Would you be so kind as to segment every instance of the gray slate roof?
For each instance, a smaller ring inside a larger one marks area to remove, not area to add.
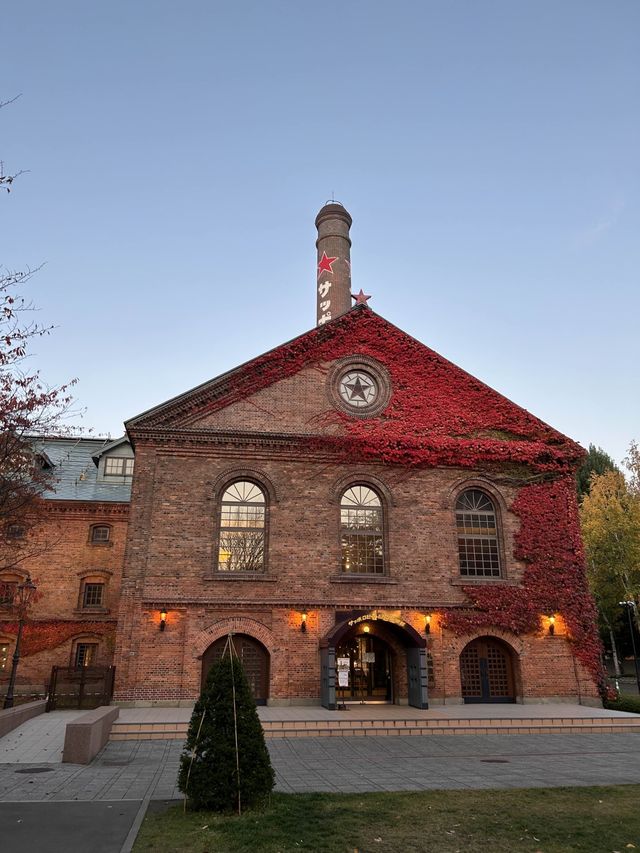
[[[108,481],[98,478],[98,468],[92,457],[99,457],[103,449],[116,443],[109,439],[74,438],[46,438],[36,440],[36,452],[44,453],[53,466],[52,476],[53,490],[44,494],[47,500],[68,500],[114,502],[130,502],[131,478],[114,478]]]

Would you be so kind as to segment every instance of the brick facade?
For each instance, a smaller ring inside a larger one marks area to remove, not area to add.
[[[42,524],[33,532],[34,553],[15,570],[32,572],[41,594],[32,612],[34,633],[25,645],[20,683],[43,686],[52,664],[72,664],[78,641],[97,642],[96,662],[116,662],[116,700],[125,703],[175,703],[195,700],[218,641],[233,633],[243,639],[247,670],[260,675],[261,698],[273,704],[335,703],[334,681],[349,662],[349,695],[384,701],[423,705],[428,702],[576,700],[598,702],[598,641],[584,571],[571,475],[580,461],[582,448],[370,311],[364,295],[350,311],[349,214],[333,202],[319,214],[318,328],[128,422],[126,438],[86,452],[96,466],[78,463],[65,488],[47,502]],[[490,502],[493,534],[485,536],[485,515],[470,523],[478,554],[484,548],[493,571],[466,572],[455,503],[470,490]],[[340,511],[344,493],[352,486],[367,487],[381,510],[358,509],[352,531]],[[253,564],[235,548],[264,507],[265,526],[253,530],[266,555]],[[245,501],[242,512],[229,509],[228,487],[246,481],[262,491],[259,509]],[[105,467],[104,454],[130,460],[136,450],[130,502],[117,490],[132,483],[123,461],[121,485],[108,480],[118,466]],[[104,582],[107,593],[102,608],[87,608],[83,589]],[[108,545],[90,541],[91,524],[110,525]],[[15,627],[0,610],[0,642],[11,645]],[[368,568],[356,575],[347,557],[352,546]],[[321,315],[322,304],[331,299],[331,318]],[[87,471],[95,481],[95,491],[87,490]]]
[[[458,562],[455,498],[466,488],[478,488],[491,496],[498,516],[501,578],[474,583],[519,587],[525,566],[514,558],[514,541],[522,521],[510,510],[520,486],[510,484],[500,468],[477,470],[452,466],[435,468],[333,460],[325,453],[301,446],[294,441],[332,404],[327,382],[333,364],[325,361],[216,412],[190,413],[188,431],[177,421],[168,426],[129,424],[136,451],[136,468],[123,581],[116,655],[118,701],[139,703],[191,701],[199,694],[203,656],[210,645],[230,632],[249,636],[260,642],[269,659],[269,702],[275,704],[320,702],[321,645],[345,613],[375,613],[368,624],[368,633],[385,641],[392,659],[393,701],[407,702],[406,650],[401,632],[389,630],[399,621],[408,624],[426,640],[432,668],[430,701],[461,702],[460,652],[475,637],[490,636],[503,642],[512,664],[517,701],[559,699],[596,701],[597,692],[593,677],[575,660],[561,619],[551,637],[542,612],[538,632],[521,637],[491,625],[462,637],[442,627],[439,612],[469,606]],[[267,498],[267,559],[265,571],[248,575],[217,571],[218,533],[221,496],[229,483],[245,477],[261,486]],[[385,574],[377,577],[347,575],[341,571],[340,496],[350,483],[369,484],[381,496],[384,516]],[[166,631],[159,632],[160,610],[167,608]],[[432,615],[429,635],[425,635],[426,615]],[[302,613],[307,613],[306,632],[301,631]],[[353,628],[354,637],[363,633],[363,623]]]

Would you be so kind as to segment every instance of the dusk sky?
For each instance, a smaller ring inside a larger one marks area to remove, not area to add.
[[[83,427],[118,436],[123,421],[312,328],[315,323],[315,214],[333,194],[353,215],[353,286],[371,295],[370,308],[583,445],[599,444],[620,462],[632,438],[640,439],[640,168],[640,3],[636,0],[400,0],[384,3],[373,0],[185,2],[14,1],[3,6],[0,100],[22,97],[0,111],[0,155],[6,173],[28,169],[0,199],[0,263],[9,270],[44,265],[28,288],[42,321],[58,328],[37,344],[32,361],[51,385],[75,377]]]

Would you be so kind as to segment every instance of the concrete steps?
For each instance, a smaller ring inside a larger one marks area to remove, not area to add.
[[[262,721],[266,739],[276,738],[350,736],[402,736],[508,734],[579,734],[632,732],[640,734],[640,716],[629,715],[612,717],[530,717],[508,718],[448,718],[368,720],[364,719],[308,720],[294,720]],[[186,740],[188,722],[147,722],[135,723],[116,720],[111,731],[110,740]]]

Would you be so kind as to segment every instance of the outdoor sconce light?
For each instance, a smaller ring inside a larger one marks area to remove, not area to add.
[[[550,636],[553,636],[555,632],[555,616],[552,614],[549,618],[548,632]]]
[[[301,615],[301,619],[300,632],[305,633],[307,629],[307,613],[306,611],[302,611]]]
[[[369,625],[365,625],[363,629],[364,633],[369,633],[370,631],[370,627]]]
[[[431,631],[431,627],[432,615],[428,614],[425,619],[425,625],[424,632],[427,636]]]
[[[160,613],[160,632],[164,632],[166,627],[167,611],[166,607],[163,607]]]

